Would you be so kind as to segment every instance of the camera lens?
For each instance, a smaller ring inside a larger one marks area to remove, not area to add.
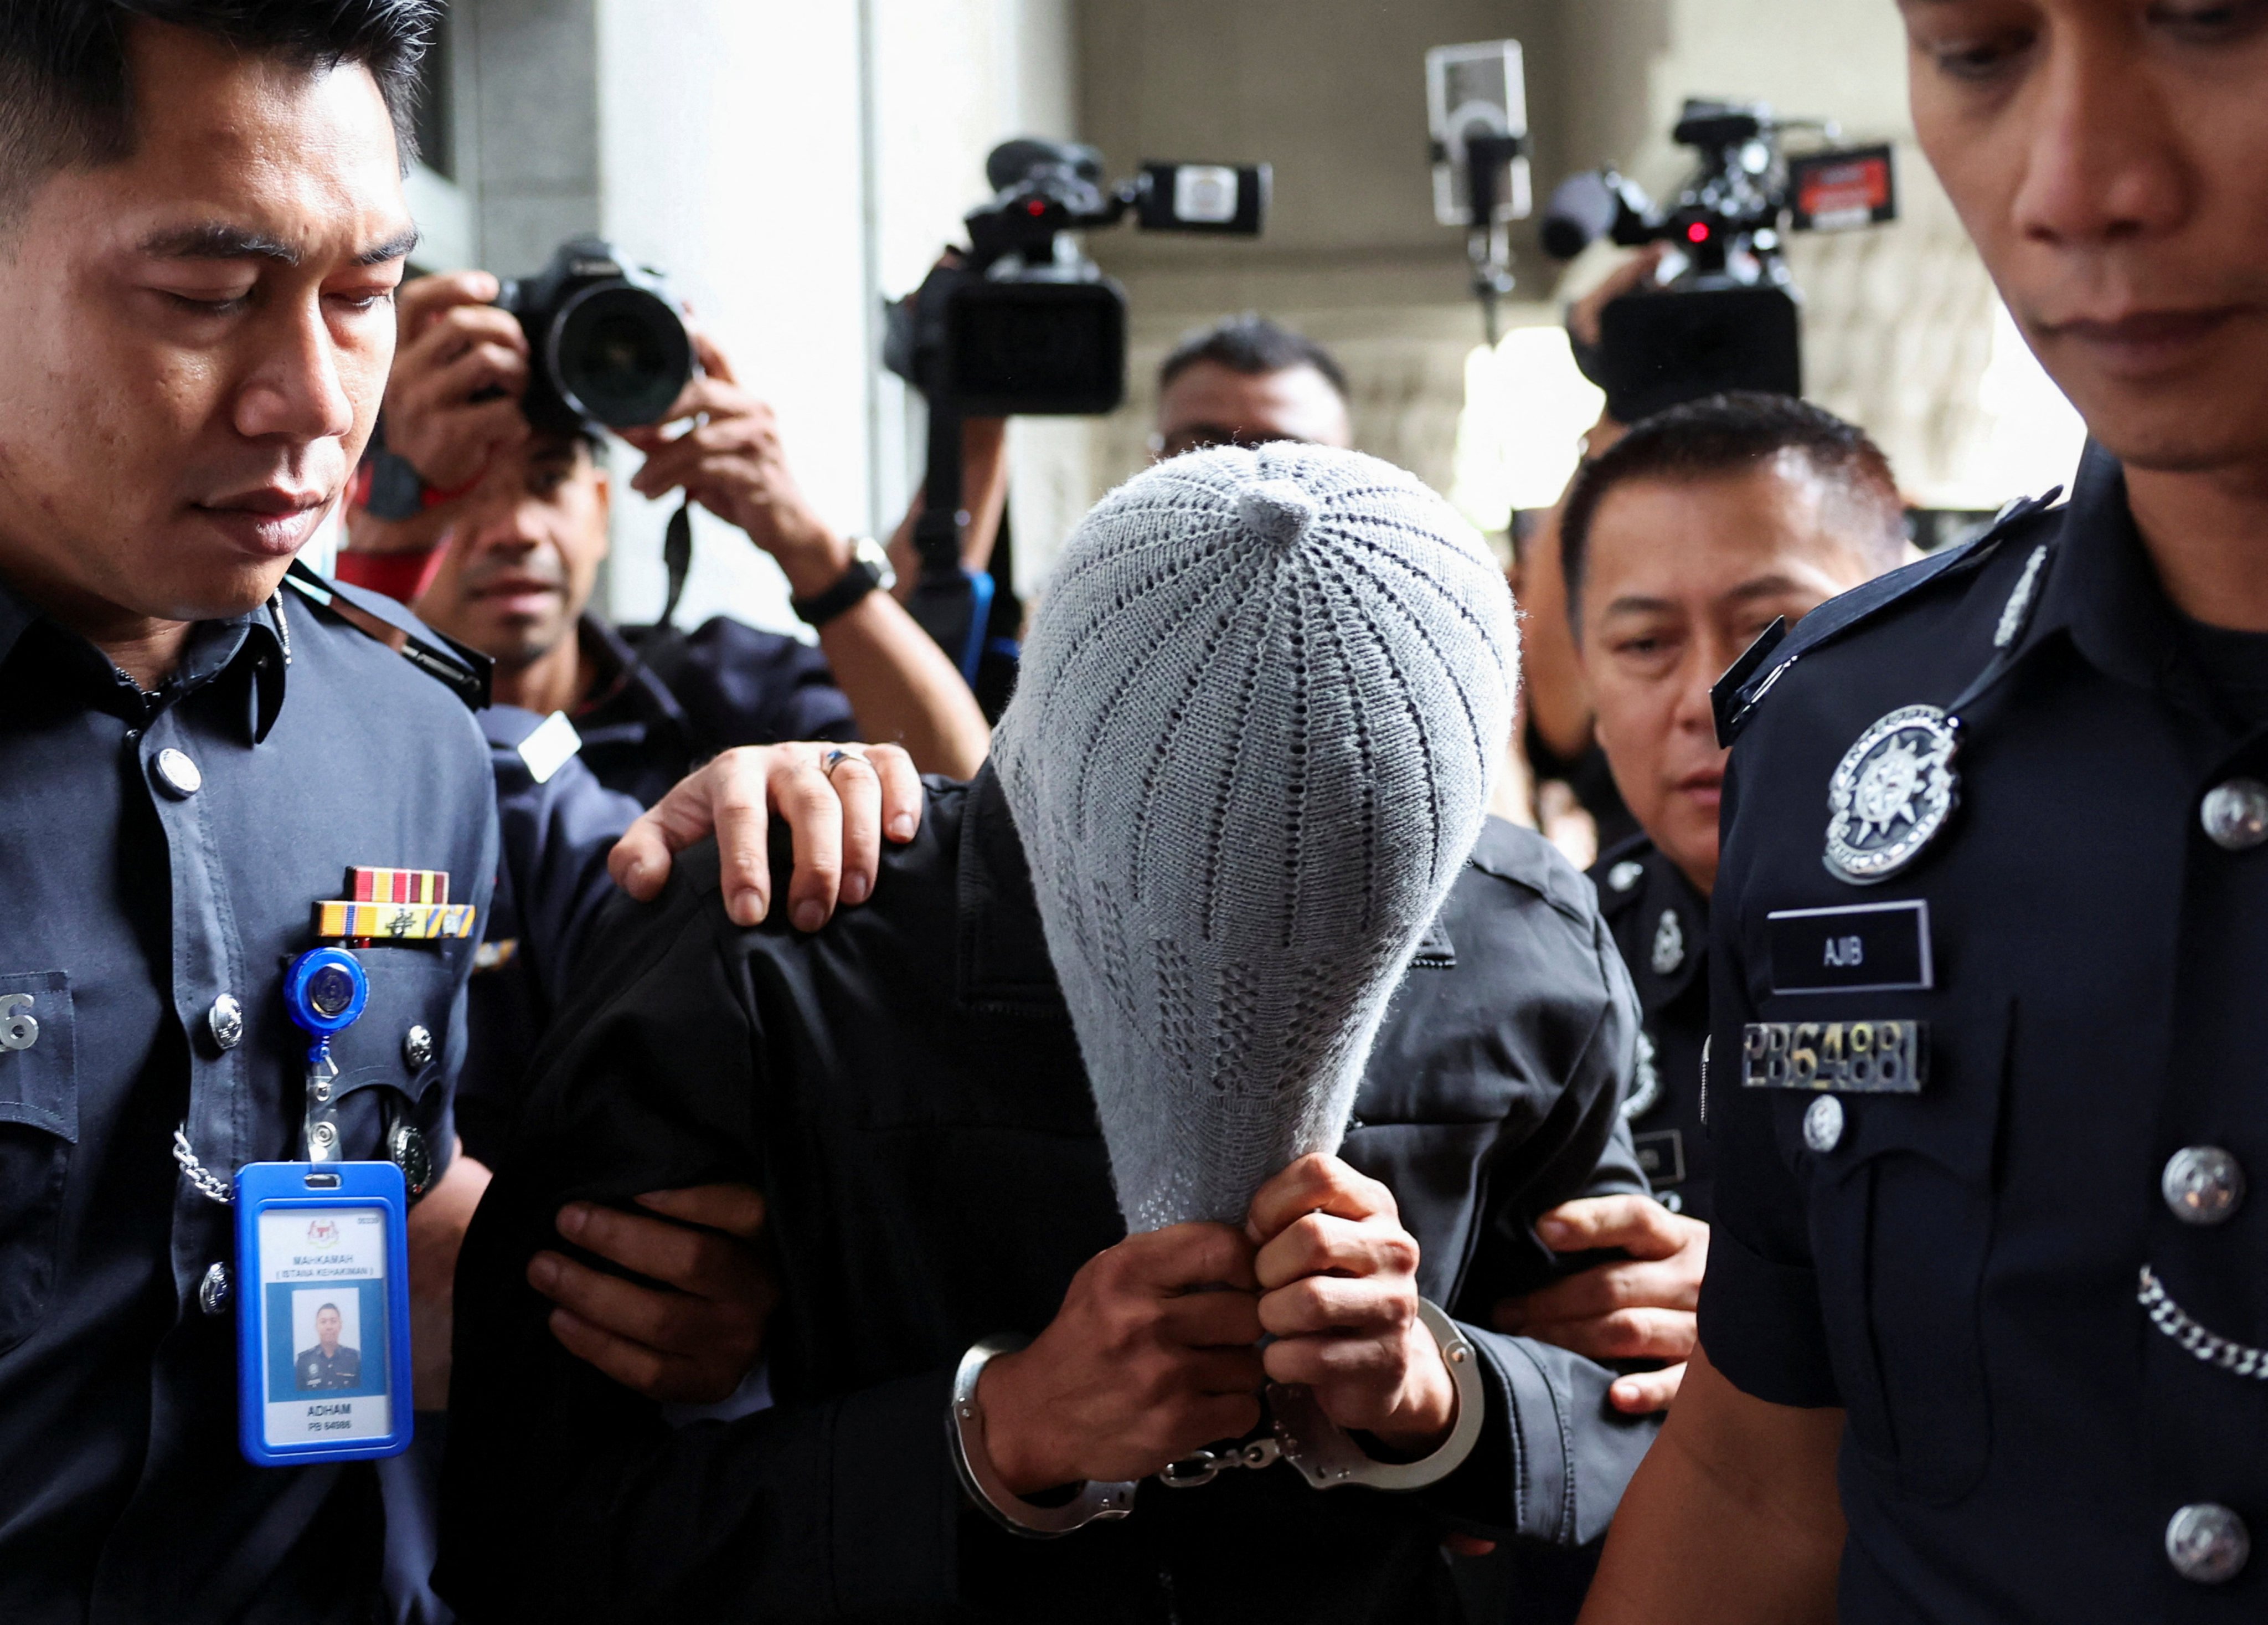
[[[549,348],[554,384],[571,407],[610,428],[647,425],[660,421],[693,376],[693,355],[689,337],[677,312],[665,299],[644,289],[618,282],[599,284],[578,293],[559,311]]]

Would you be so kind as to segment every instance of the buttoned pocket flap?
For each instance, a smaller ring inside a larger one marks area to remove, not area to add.
[[[357,953],[369,979],[369,999],[362,1017],[333,1040],[332,1053],[339,1072],[335,1092],[342,1097],[376,1085],[388,1086],[412,1100],[420,1097],[442,1072],[453,983],[450,964],[438,954],[416,948],[386,947],[364,949]]]
[[[42,1130],[74,1145],[79,1135],[75,1067],[75,1029],[72,1000],[67,974],[60,970],[0,975],[0,1122],[14,1122]]]

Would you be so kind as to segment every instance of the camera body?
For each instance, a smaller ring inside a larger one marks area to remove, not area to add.
[[[996,196],[965,218],[971,245],[958,261],[934,270],[914,297],[887,307],[885,364],[920,388],[934,408],[947,402],[962,417],[1101,415],[1124,400],[1127,308],[1123,289],[1079,251],[1072,233],[1116,225],[1130,213],[1143,229],[1251,236],[1263,228],[1270,185],[1270,166],[1146,162],[1134,180],[1107,186],[1101,153],[1091,146],[1021,138],[1000,144],[987,159],[987,178]]]
[[[593,425],[617,430],[660,422],[696,373],[696,357],[689,332],[660,272],[629,262],[607,241],[592,236],[563,242],[541,272],[503,284],[497,304],[519,317],[529,347],[530,375],[522,406],[532,425],[545,431],[574,432]]]
[[[1734,388],[1800,395],[1802,380],[1798,307],[1782,252],[1790,231],[1856,229],[1896,218],[1893,151],[1889,144],[1786,154],[1780,137],[1789,129],[1830,129],[1819,120],[1779,120],[1764,105],[1689,99],[1673,134],[1678,144],[1696,149],[1700,160],[1674,201],[1661,207],[1611,167],[1572,177],[1557,188],[1542,228],[1543,246],[1556,258],[1570,260],[1601,236],[1628,247],[1664,241],[1675,250],[1677,269],[1662,289],[1627,295],[1605,307],[1598,347],[1577,357],[1587,374],[1607,393],[1609,413],[1626,424],[1684,401]]]

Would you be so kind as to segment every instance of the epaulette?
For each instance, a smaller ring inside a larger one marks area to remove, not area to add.
[[[475,713],[490,705],[492,663],[490,658],[429,627],[394,599],[350,585],[327,579],[296,559],[286,572],[285,581],[310,602],[335,610],[341,603],[401,633],[405,640],[398,652],[411,664],[445,685]],[[376,637],[349,617],[341,617],[367,636]]]
[[[1943,549],[1854,587],[1811,610],[1791,632],[1781,619],[1767,628],[1712,688],[1712,704],[1719,746],[1729,748],[1766,692],[1802,654],[1863,624],[1931,582],[1981,567],[2007,537],[2048,512],[2063,492],[2059,485],[2040,495],[2010,502],[1974,540]]]

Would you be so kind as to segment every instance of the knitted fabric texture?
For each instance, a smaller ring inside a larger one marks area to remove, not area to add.
[[[1194,1219],[1240,1223],[1258,1186],[1302,1155],[1337,1149],[1373,1038],[1403,971],[1478,836],[1491,777],[1506,749],[1518,639],[1506,580],[1480,540],[1442,499],[1400,469],[1354,453],[1288,444],[1193,453],[1155,466],[1102,499],[1071,536],[1029,632],[1018,690],[993,738],[993,759],[1028,855],[1049,954],[1071,1011],[1126,1222],[1135,1232]]]

